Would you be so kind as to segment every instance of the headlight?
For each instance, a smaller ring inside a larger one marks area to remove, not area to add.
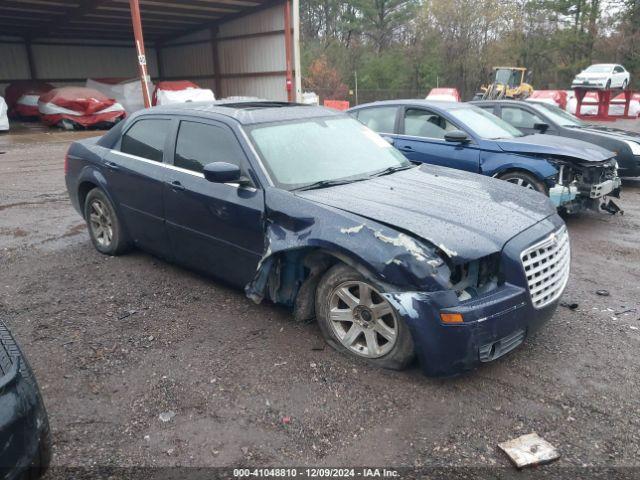
[[[633,155],[640,155],[640,143],[634,142],[635,141],[624,140],[631,149]]]
[[[495,254],[461,265],[456,266],[452,272],[450,280],[451,284],[449,287],[455,291],[460,301],[468,300],[488,292],[496,288],[500,282],[500,258],[499,254]]]

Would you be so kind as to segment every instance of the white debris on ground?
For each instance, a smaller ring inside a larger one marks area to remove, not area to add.
[[[171,421],[176,415],[177,414],[173,411],[169,411],[167,412],[163,412],[159,414],[159,420],[165,423]]]
[[[559,458],[559,454],[553,446],[534,432],[499,444],[497,446],[506,453],[517,468],[521,468],[529,466],[533,466],[551,462]]]

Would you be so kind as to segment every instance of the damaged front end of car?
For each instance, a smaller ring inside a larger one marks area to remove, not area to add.
[[[584,162],[573,159],[559,158],[547,159],[551,164],[555,166],[558,172],[552,179],[552,185],[549,189],[549,196],[554,205],[570,214],[576,213],[586,209],[614,214],[623,212],[611,197],[620,198],[621,188],[621,180],[618,175],[616,159],[610,159],[599,162]]]
[[[334,215],[327,215],[326,208],[309,203],[303,217],[284,198],[278,195],[269,199],[265,251],[254,278],[244,289],[248,297],[258,303],[264,299],[290,307],[297,321],[309,321],[315,317],[316,292],[324,273],[339,261],[357,270],[381,292],[405,322],[414,341],[415,351],[424,373],[430,376],[447,376],[471,369],[481,363],[496,360],[521,344],[526,336],[551,317],[556,304],[537,312],[532,307],[519,255],[525,246],[563,224],[556,214],[528,229],[525,235],[516,235],[506,257],[500,249],[476,258],[466,258],[442,242],[438,244],[378,221],[336,210]]]

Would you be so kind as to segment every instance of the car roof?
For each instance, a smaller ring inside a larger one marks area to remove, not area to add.
[[[224,101],[202,102],[191,102],[154,107],[140,111],[138,115],[189,115],[204,118],[214,118],[218,115],[223,115],[234,119],[244,125],[331,116],[343,116],[342,112],[322,107],[295,103],[257,100],[249,100],[245,101]]]
[[[468,102],[477,105],[483,104],[485,105],[492,104],[490,105],[497,104],[503,104],[510,105],[508,104],[521,105],[527,105],[528,103],[535,102],[535,98],[529,101],[519,100],[512,100],[507,99],[503,100],[475,100]]]
[[[378,106],[382,106],[386,105],[391,106],[407,105],[416,106],[422,106],[426,107],[447,109],[450,108],[471,108],[474,106],[463,102],[459,102],[439,100],[411,99],[401,99],[399,100],[390,100],[380,101],[359,105],[355,108]]]
[[[597,66],[602,67],[611,67],[618,66],[618,64],[606,63],[600,63],[596,64],[593,64],[587,67],[585,67],[585,70],[591,67]]]

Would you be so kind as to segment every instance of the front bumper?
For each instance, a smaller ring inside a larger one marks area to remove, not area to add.
[[[528,247],[547,237],[564,224],[558,215],[553,215],[510,240],[503,249],[501,267],[505,274],[505,283],[489,293],[461,303],[454,292],[449,290],[434,292],[402,292],[386,294],[386,298],[392,303],[410,329],[423,372],[430,376],[444,376],[453,375],[473,368],[484,362],[496,360],[514,349],[549,320],[556,310],[559,299],[539,309],[534,308],[530,297],[523,266],[519,255]],[[463,313],[464,323],[456,324],[445,324],[440,321],[440,314],[449,312]]]
[[[599,80],[573,80],[571,87],[574,88],[590,88],[603,89],[606,87],[607,79],[601,79],[603,80],[597,79]]]
[[[416,350],[423,372],[429,376],[448,376],[472,369],[481,363],[495,360],[514,349],[551,318],[557,306],[558,300],[540,310],[533,309],[527,289],[515,285],[505,284],[487,295],[461,305],[453,306],[458,302],[455,294],[449,291],[432,293],[405,292],[391,295],[390,299],[411,330]],[[440,312],[454,311],[463,314],[465,321],[461,324],[444,324],[440,322]]]
[[[622,158],[622,157],[618,159],[619,167],[618,174],[622,177],[635,177],[640,176],[640,155],[630,155]]]

